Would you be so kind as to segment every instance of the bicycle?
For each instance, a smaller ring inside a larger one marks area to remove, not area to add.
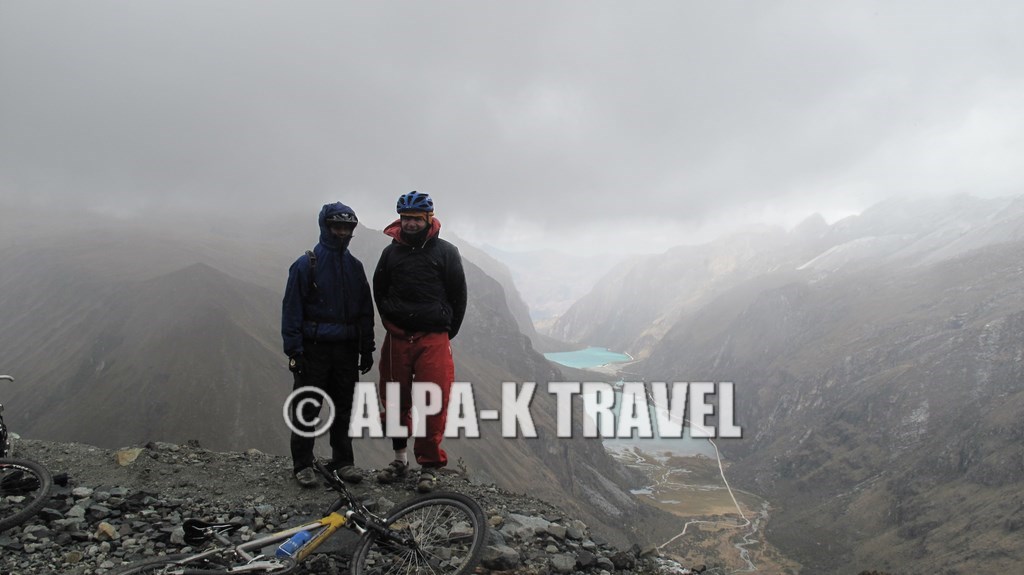
[[[361,534],[350,562],[351,574],[463,575],[473,572],[481,557],[486,536],[487,524],[482,510],[476,501],[465,495],[451,492],[436,492],[416,497],[399,504],[385,518],[374,514],[355,498],[335,472],[328,471],[321,461],[314,461],[314,467],[330,488],[340,494],[323,518],[238,544],[231,542],[229,535],[243,526],[236,523],[215,524],[193,519],[184,521],[185,543],[195,547],[211,545],[198,553],[170,555],[149,559],[121,568],[117,575],[161,574],[165,575],[280,574],[292,573],[318,547],[344,526]],[[263,555],[263,550],[277,546],[274,556]]]
[[[39,463],[30,460],[7,457],[11,452],[10,436],[2,417],[4,405],[0,404],[0,533],[21,524],[38,513],[47,503],[54,481],[49,471]],[[0,375],[0,379],[13,382],[13,378],[8,375]]]

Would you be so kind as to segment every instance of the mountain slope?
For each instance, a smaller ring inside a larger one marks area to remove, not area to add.
[[[255,447],[280,452],[286,443],[275,426],[254,426],[246,421],[277,421],[287,388],[279,385],[281,364],[273,338],[275,294],[240,281],[201,263],[180,270],[147,280],[92,284],[62,278],[61,273],[38,270],[40,287],[30,282],[31,299],[19,297],[24,290],[4,289],[4,301],[3,332],[4,366],[19,377],[8,405],[17,406],[8,417],[28,436],[53,439],[74,439],[107,446],[133,444],[159,437],[172,441],[199,439],[215,448],[237,446],[244,429],[251,428],[244,437]],[[7,315],[27,300],[40,302],[14,319]]]
[[[874,565],[904,573],[1011,572],[1024,560],[1020,516],[1024,503],[1024,450],[1021,445],[1024,408],[1024,242],[992,245],[930,266],[863,265],[856,271],[822,276],[808,272],[776,275],[722,294],[717,301],[677,324],[638,369],[647,380],[668,377],[692,381],[735,381],[738,412],[746,433],[743,440],[723,441],[741,481],[779,506],[770,525],[769,539],[817,573],[845,572],[844,565]]]
[[[584,297],[577,301],[552,327],[551,334],[564,340],[604,346],[631,353],[635,357],[645,357],[659,340],[678,321],[715,299],[720,293],[763,276],[799,270],[812,271],[821,275],[873,266],[886,262],[907,266],[932,264],[987,245],[1020,239],[1024,229],[1024,198],[980,199],[965,195],[936,200],[910,200],[885,202],[828,226],[819,216],[813,216],[786,234],[778,229],[753,230],[697,246],[678,246],[658,255],[636,258],[612,270]]]
[[[720,289],[787,265],[794,266],[804,255],[792,245],[785,233],[776,228],[755,233],[741,234],[702,246],[683,246],[670,249],[663,254],[639,258],[615,269],[602,278],[591,292],[579,300],[554,323],[549,332],[553,337],[626,351],[635,357],[644,357],[680,317],[702,305]]]

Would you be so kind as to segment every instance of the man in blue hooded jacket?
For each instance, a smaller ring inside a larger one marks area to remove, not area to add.
[[[319,214],[320,240],[312,251],[300,257],[291,265],[282,305],[282,333],[285,353],[289,359],[289,368],[294,376],[294,389],[310,386],[324,390],[335,405],[335,418],[330,428],[331,465],[346,482],[359,482],[363,477],[355,466],[351,438],[348,434],[350,415],[358,373],[367,373],[373,366],[374,336],[374,314],[370,288],[362,264],[347,249],[358,221],[353,209],[338,202],[323,206]],[[290,442],[294,474],[299,484],[307,488],[318,483],[312,466],[315,437],[297,434],[293,429]],[[315,421],[320,411],[319,401],[293,401],[292,406],[301,406],[301,414],[291,414],[294,425],[304,431],[313,431],[306,423]]]

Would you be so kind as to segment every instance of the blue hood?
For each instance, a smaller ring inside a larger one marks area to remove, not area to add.
[[[337,202],[329,204],[325,204],[319,213],[318,220],[320,231],[319,243],[328,249],[334,250],[338,250],[342,247],[340,240],[331,233],[326,224],[327,217],[337,213],[348,213],[355,217],[355,212],[348,206],[340,202]]]

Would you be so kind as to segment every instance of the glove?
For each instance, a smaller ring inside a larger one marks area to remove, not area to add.
[[[365,374],[364,375],[370,371],[373,365],[373,357],[372,352],[365,352],[360,354],[360,358],[358,368],[361,374]]]
[[[296,355],[289,357],[289,370],[293,373],[297,375],[301,375],[305,371],[306,365],[306,361],[302,354],[296,354]]]

